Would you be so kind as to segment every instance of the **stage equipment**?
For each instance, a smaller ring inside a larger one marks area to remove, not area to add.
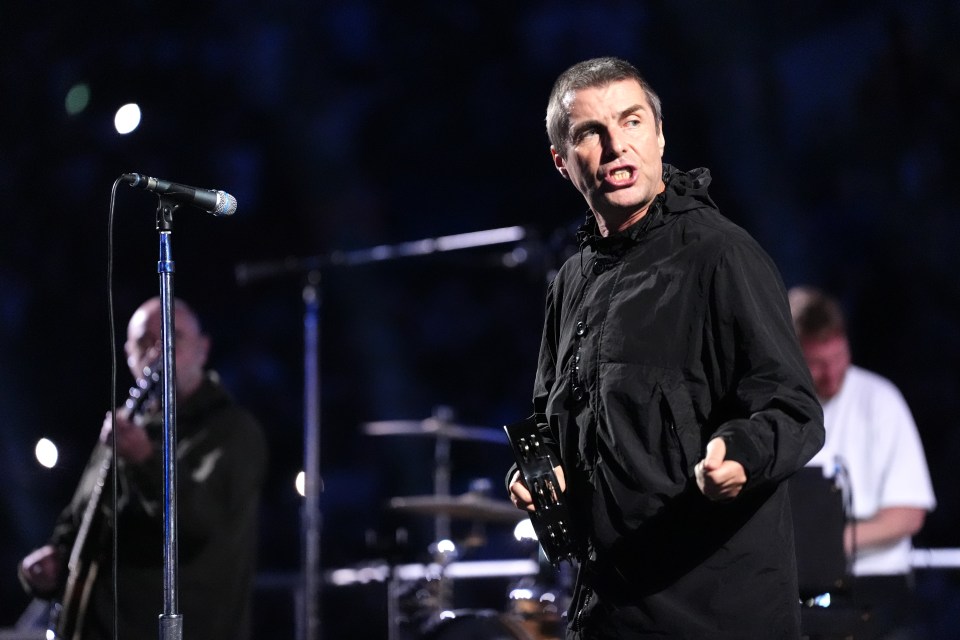
[[[389,500],[389,509],[398,512],[433,516],[442,515],[457,519],[473,521],[515,523],[526,517],[525,513],[514,506],[511,502],[491,499],[474,493],[468,493],[458,496],[426,495],[422,496],[394,497]]]
[[[170,199],[197,207],[216,216],[228,216],[234,214],[237,208],[237,201],[232,195],[219,190],[200,189],[134,173],[123,174],[122,179],[131,186],[141,188],[165,196]]]
[[[139,185],[157,194],[156,227],[159,234],[159,258],[157,263],[161,303],[162,443],[163,493],[163,575],[163,612],[159,615],[160,640],[180,640],[183,634],[183,621],[178,602],[178,528],[176,492],[177,482],[176,452],[177,448],[176,425],[174,294],[173,276],[174,266],[172,247],[173,215],[183,203],[204,207],[216,215],[230,215],[236,210],[236,200],[220,192],[208,193],[181,185],[144,177],[139,174],[123,174],[113,185],[113,193],[121,180],[133,186]]]
[[[457,425],[435,416],[419,421],[408,420],[378,421],[366,423],[362,428],[367,435],[377,436],[398,435],[426,436],[456,440],[479,441],[507,444],[507,439],[502,431],[486,427]]]
[[[303,624],[298,624],[297,640],[317,640],[321,637],[320,614],[320,567],[321,513],[319,507],[319,489],[322,485],[320,458],[321,427],[319,418],[320,386],[319,352],[320,336],[319,311],[322,298],[321,283],[323,270],[331,268],[355,266],[398,259],[500,244],[517,242],[526,238],[524,227],[515,226],[446,236],[350,251],[338,251],[310,257],[290,257],[277,261],[238,264],[235,269],[237,284],[246,285],[262,280],[286,276],[302,276],[307,282],[303,290],[305,347],[304,358],[304,444],[305,491],[301,523],[303,591],[297,616]],[[450,437],[437,437],[437,458],[448,458]],[[435,484],[441,490],[445,482],[449,495],[449,477],[441,477],[444,470],[448,473],[448,465],[442,470],[438,469]],[[443,530],[445,515],[437,515],[437,528]]]

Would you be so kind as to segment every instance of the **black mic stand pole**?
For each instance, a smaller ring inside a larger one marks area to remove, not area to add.
[[[173,213],[180,205],[161,195],[157,210],[157,229],[159,233],[159,255],[158,268],[162,311],[161,322],[162,363],[163,458],[164,538],[163,611],[159,618],[159,640],[180,640],[182,636],[182,616],[178,611],[178,582],[177,567],[178,563],[176,449],[175,334],[173,280],[174,264],[171,248]]]

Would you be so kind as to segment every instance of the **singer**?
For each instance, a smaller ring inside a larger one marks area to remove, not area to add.
[[[250,599],[255,569],[260,493],[267,461],[265,436],[253,416],[234,402],[213,371],[205,369],[211,341],[202,331],[197,316],[187,304],[177,299],[174,309],[178,447],[179,605],[185,637],[209,640],[246,640],[250,638]],[[51,624],[65,640],[112,640],[114,619],[111,534],[115,526],[118,537],[117,580],[119,637],[128,640],[155,640],[158,636],[158,618],[163,609],[163,496],[160,406],[150,400],[132,412],[130,403],[115,410],[119,512],[112,517],[112,482],[106,482],[106,496],[94,503],[96,518],[88,536],[82,525],[85,512],[96,494],[92,488],[112,436],[110,414],[103,423],[100,440],[70,503],[62,513],[47,544],[29,554],[19,566],[20,580],[31,595],[56,601],[62,610]],[[161,299],[153,297],[138,308],[129,320],[125,350],[130,371],[137,378],[153,365],[160,353]],[[91,598],[85,607],[80,596],[85,585],[91,585]],[[67,568],[70,556],[90,560]]]
[[[563,265],[549,288],[533,406],[541,431],[564,470],[570,517],[586,539],[568,622],[567,639],[798,640],[800,615],[793,532],[785,479],[804,465],[824,443],[823,417],[791,325],[784,286],[772,261],[748,234],[721,215],[709,194],[709,170],[683,171],[661,162],[665,146],[660,100],[632,64],[614,57],[576,63],[556,80],[547,108],[547,129],[556,170],[582,194],[590,210],[579,233],[580,251]],[[519,508],[530,507],[530,493],[515,474],[509,476],[510,497]]]

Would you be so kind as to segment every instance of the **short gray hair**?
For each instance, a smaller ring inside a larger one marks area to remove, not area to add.
[[[546,127],[549,141],[561,154],[565,153],[569,138],[569,102],[571,93],[583,89],[594,87],[602,87],[621,80],[635,80],[644,92],[654,117],[657,132],[661,132],[662,120],[662,112],[660,99],[636,68],[630,63],[617,57],[601,57],[580,62],[572,66],[559,76],[553,86],[548,103],[546,115]]]

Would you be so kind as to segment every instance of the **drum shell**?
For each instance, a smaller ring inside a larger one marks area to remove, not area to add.
[[[420,635],[418,640],[535,640],[525,632],[518,622],[493,610],[463,610],[455,612],[455,617],[445,619],[440,621]]]

